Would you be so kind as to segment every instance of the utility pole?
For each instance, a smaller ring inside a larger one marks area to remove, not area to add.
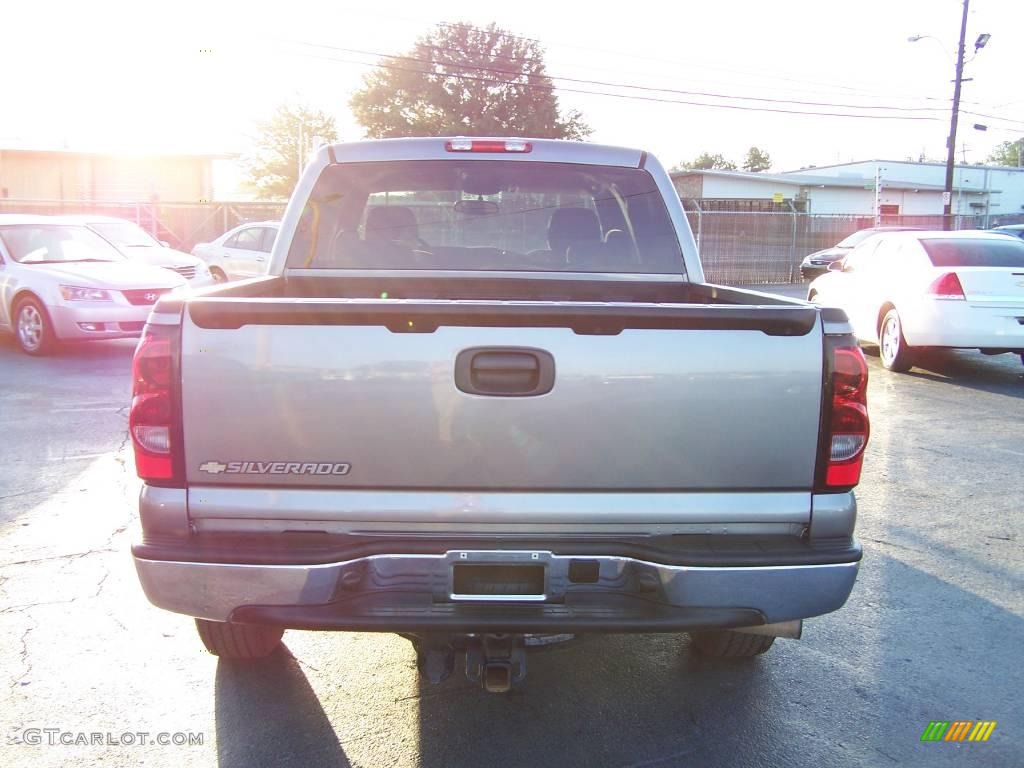
[[[957,56],[950,130],[947,139],[947,157],[945,181],[943,196],[943,219],[944,229],[948,230],[953,229],[952,206],[952,196],[955,161],[956,139],[964,62],[966,30],[968,18],[969,0],[962,0],[963,9]]]
[[[881,226],[881,194],[882,190],[881,173],[882,169],[881,166],[876,166],[875,183],[875,198],[874,202],[875,216],[874,226],[876,227]]]

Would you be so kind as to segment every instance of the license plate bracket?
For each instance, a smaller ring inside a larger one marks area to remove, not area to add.
[[[551,554],[547,552],[493,551],[480,552],[464,551],[448,552],[447,599],[454,601],[544,601],[549,599],[550,581],[549,569]]]

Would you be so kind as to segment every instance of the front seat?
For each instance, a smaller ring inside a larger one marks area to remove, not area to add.
[[[585,208],[561,208],[553,211],[548,228],[548,244],[556,258],[567,258],[570,248],[577,258],[582,257],[585,261],[587,252],[595,252],[603,246],[601,227],[596,212]]]

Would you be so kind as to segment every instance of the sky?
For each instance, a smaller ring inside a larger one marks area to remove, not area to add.
[[[775,172],[863,159],[944,158],[961,10],[961,0],[790,0],[786,3],[739,0],[579,4],[529,0],[361,3],[294,0],[287,2],[53,2],[9,3],[5,4],[0,70],[5,73],[0,110],[0,145],[124,152],[247,152],[252,148],[257,124],[283,102],[302,102],[334,115],[342,141],[364,137],[346,104],[379,56],[407,52],[418,37],[439,22],[495,23],[514,33],[542,42],[550,76],[669,90],[652,91],[556,80],[561,108],[580,110],[593,130],[590,141],[646,148],[670,166],[708,151],[741,162],[751,144],[769,152]],[[1019,0],[971,0],[967,34],[969,55],[979,33],[991,33],[991,41],[966,67],[961,109],[990,116],[961,115],[957,158],[980,163],[998,142],[1024,137],[1024,52],[1019,33],[1024,27],[1024,3]],[[784,110],[853,113],[872,117],[834,117],[749,110],[753,106]],[[714,107],[623,97],[718,104]],[[619,97],[585,94],[578,90],[618,93]],[[975,122],[989,125],[985,133],[972,129]],[[909,35],[931,36],[911,44]]]

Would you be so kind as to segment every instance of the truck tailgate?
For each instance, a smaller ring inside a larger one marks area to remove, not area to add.
[[[190,301],[182,319],[182,397],[187,475],[189,485],[375,489],[583,491],[688,491],[811,490],[816,460],[822,388],[822,330],[814,309],[796,306],[783,308],[502,302],[414,302],[256,299]],[[543,394],[529,395],[530,377],[551,378]]]

